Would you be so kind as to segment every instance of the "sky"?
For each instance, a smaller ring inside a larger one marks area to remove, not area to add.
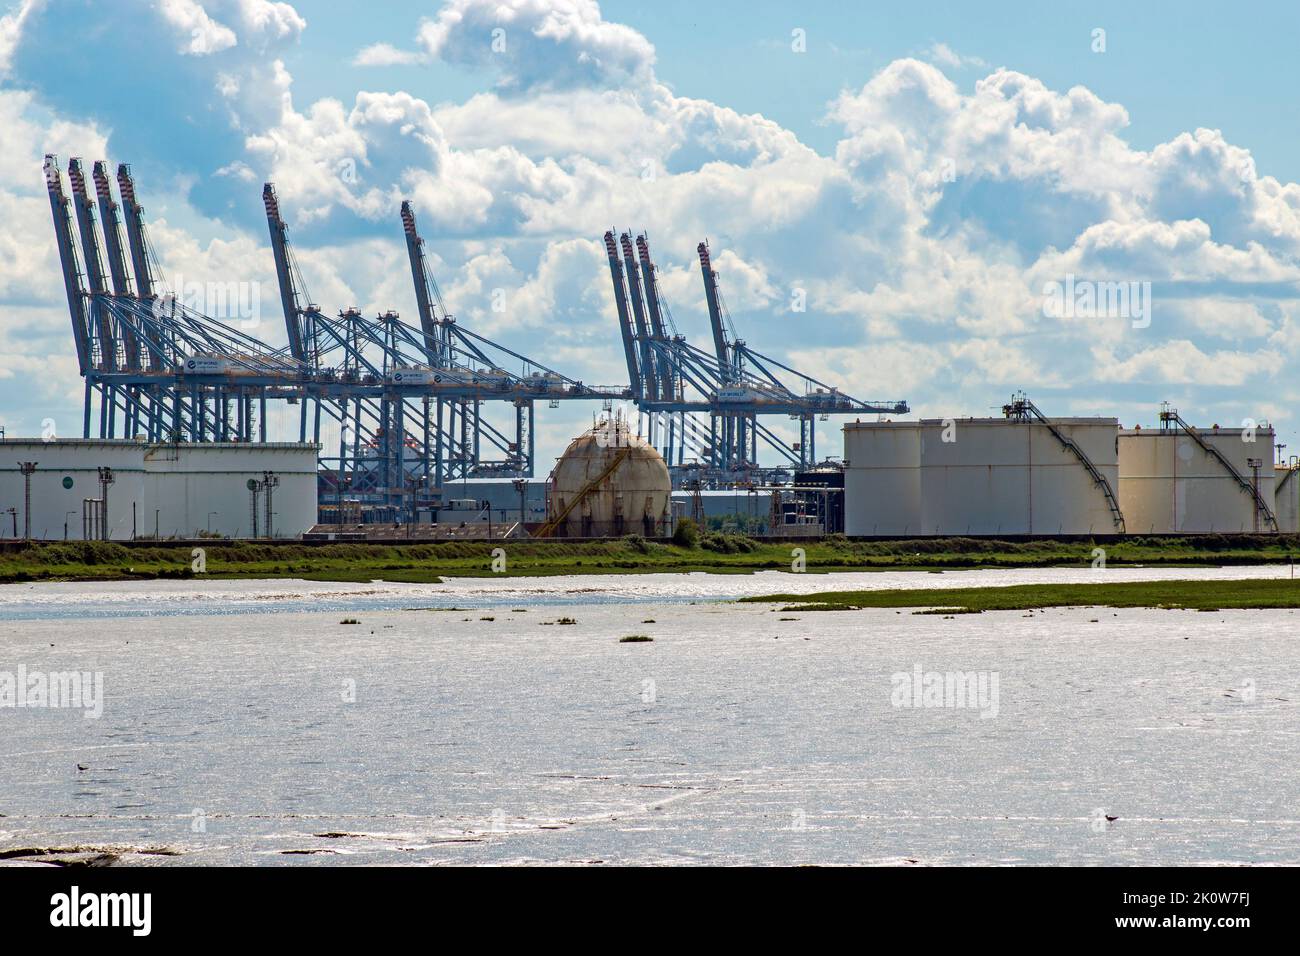
[[[235,0],[0,0],[0,355],[0,421],[9,436],[39,434],[49,418],[63,437],[79,435],[81,391],[41,170],[43,153],[131,163],[166,284],[247,282],[261,303],[247,331],[277,346],[285,341],[259,189],[274,181],[311,297],[324,308],[417,314],[397,212],[403,198],[413,202],[445,300],[460,322],[589,384],[626,383],[601,235],[607,228],[647,230],[677,326],[701,348],[711,342],[694,245],[707,237],[737,332],[752,346],[867,400],[905,400],[923,418],[994,414],[1019,389],[1050,415],[1104,415],[1151,426],[1164,400],[1195,425],[1272,421],[1290,454],[1300,452],[1296,406],[1300,333],[1300,60],[1294,56],[1300,6],[1262,3],[1248,17],[1224,3],[743,3],[454,0],[444,3]],[[599,407],[538,409],[539,473]],[[1062,290],[1130,295],[1118,311],[1062,307]],[[839,454],[838,423],[819,423],[819,451]]]

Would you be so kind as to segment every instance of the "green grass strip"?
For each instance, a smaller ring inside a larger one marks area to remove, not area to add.
[[[1037,584],[979,588],[830,591],[803,595],[777,594],[744,598],[743,603],[782,603],[781,611],[853,610],[863,608],[946,608],[968,613],[996,610],[1023,610],[1073,606],[1185,609],[1204,610],[1300,607],[1300,581],[1288,579],[1246,579],[1238,580],[1180,580],[1083,584]]]

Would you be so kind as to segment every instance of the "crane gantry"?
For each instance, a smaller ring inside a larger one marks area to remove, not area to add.
[[[296,260],[274,185],[266,183],[263,195],[284,320],[286,346],[273,346],[188,304],[164,288],[129,165],[116,169],[117,201],[106,163],[93,164],[96,203],[90,199],[80,158],[68,163],[69,194],[55,155],[43,164],[79,368],[85,382],[82,437],[144,437],[150,441],[267,441],[268,403],[298,407],[297,441],[323,443],[325,422],[338,427],[339,444],[321,452],[321,502],[342,491],[367,502],[376,521],[407,516],[421,504],[436,504],[442,485],[461,478],[531,476],[534,468],[535,401],[621,400],[629,394],[623,386],[592,387],[458,324],[445,307],[428,267],[409,201],[400,210],[420,314],[418,327],[408,324],[392,309],[370,318],[351,306],[330,317],[311,299]],[[510,424],[494,424],[490,408],[508,407]]]
[[[660,289],[646,234],[635,236],[636,258],[632,256],[633,238],[625,231],[617,238],[611,229],[604,234],[617,314],[634,403],[649,417],[649,440],[661,450],[677,483],[713,486],[779,480],[787,468],[807,469],[816,463],[815,420],[834,414],[906,414],[907,402],[864,402],[748,346],[738,335],[722,296],[707,242],[697,244],[713,347],[712,353],[695,348],[677,330]],[[787,416],[800,422],[800,441],[791,447],[761,418],[765,416]],[[758,465],[759,446],[776,451],[785,467],[773,469]]]
[[[270,410],[296,406],[298,442],[330,443],[320,451],[321,506],[344,494],[367,503],[374,520],[409,519],[419,507],[437,506],[443,486],[460,478],[531,477],[535,469],[535,403],[632,400],[649,418],[650,435],[678,477],[691,473],[714,484],[751,481],[772,472],[758,467],[759,443],[778,451],[784,466],[805,467],[815,461],[814,419],[829,414],[906,411],[906,403],[864,403],[751,348],[735,334],[705,242],[698,247],[714,346],[711,353],[694,347],[677,330],[644,235],[604,234],[628,374],[628,386],[590,386],[468,328],[447,308],[430,266],[411,202],[401,202],[400,215],[417,310],[414,324],[390,309],[371,317],[350,306],[329,314],[310,298],[273,183],[262,190],[287,344],[274,346],[192,305],[165,286],[129,165],[92,164],[93,197],[80,158],[69,160],[67,189],[56,157],[50,154],[44,167],[79,370],[84,379],[83,437],[143,437],[150,442],[266,442]],[[801,441],[792,449],[761,419],[781,414],[800,420]]]

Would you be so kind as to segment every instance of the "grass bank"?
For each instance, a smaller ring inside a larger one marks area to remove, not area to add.
[[[1283,579],[1277,580],[1223,580],[1098,583],[1094,584],[1024,585],[982,588],[889,590],[869,591],[829,591],[803,595],[779,594],[742,599],[750,603],[779,603],[781,611],[838,611],[865,608],[916,608],[941,609],[941,613],[977,613],[994,610],[1025,610],[1067,606],[1186,609],[1202,611],[1257,608],[1300,608],[1300,580]]]
[[[495,547],[505,549],[504,576],[670,572],[748,573],[768,569],[791,570],[795,546],[802,549],[806,573],[885,570],[949,570],[979,568],[1086,567],[1095,561],[1094,543],[1075,541],[1003,541],[962,538],[923,539],[896,541],[849,541],[840,535],[801,544],[760,542],[738,535],[702,534],[693,545],[647,541],[636,536],[597,542],[567,543],[558,541],[448,542],[389,545],[358,543],[302,544],[298,543],[204,542],[205,575],[220,578],[305,578],[314,580],[431,582],[445,577],[492,576]],[[0,552],[0,582],[51,580],[109,580],[194,577],[192,545],[76,543],[7,544]],[[1208,535],[1184,538],[1134,538],[1104,545],[1107,566],[1211,566],[1286,563],[1300,552],[1300,536],[1261,537]]]

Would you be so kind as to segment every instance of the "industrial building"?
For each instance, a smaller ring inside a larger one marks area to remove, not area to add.
[[[300,536],[316,522],[316,444],[156,443],[128,440],[0,439],[0,519],[0,535],[48,540],[192,539],[208,536],[238,538],[291,538]],[[25,474],[24,462],[34,466]]]
[[[779,485],[754,485],[724,489],[693,488],[673,490],[673,514],[690,517],[704,528],[730,533],[784,537],[799,537],[838,533],[844,531],[844,471],[838,463],[828,462],[811,469],[795,473],[791,483]]]

